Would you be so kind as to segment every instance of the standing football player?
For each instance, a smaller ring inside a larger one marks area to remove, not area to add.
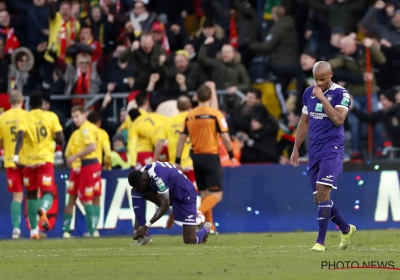
[[[90,236],[93,236],[96,229],[97,221],[97,217],[93,206],[94,192],[95,187],[98,182],[98,178],[101,173],[101,166],[96,153],[97,137],[98,128],[87,120],[85,111],[83,107],[79,105],[72,108],[71,113],[74,124],[78,127],[79,135],[77,143],[76,153],[72,154],[67,159],[68,166],[71,166],[77,159],[81,159],[81,167],[79,176],[78,197],[84,206],[85,212],[85,218],[88,230]]]
[[[205,223],[203,227],[196,231],[196,223],[197,209],[196,204],[197,198],[197,194],[194,186],[183,173],[171,164],[167,162],[154,162],[138,170],[134,171],[129,174],[128,180],[130,185],[138,192],[142,194],[143,198],[152,202],[159,206],[157,211],[152,218],[138,229],[134,238],[135,239],[145,236],[152,224],[159,220],[169,209],[172,204],[175,218],[175,223],[179,224],[183,226],[183,239],[185,244],[199,244],[205,242],[210,231],[211,223]]]
[[[337,180],[343,169],[344,149],[344,124],[350,104],[350,95],[346,89],[332,82],[333,73],[330,64],[324,61],[318,61],[313,68],[313,74],[316,84],[306,89],[303,95],[303,107],[301,119],[297,131],[296,139],[290,160],[292,165],[296,167],[299,165],[298,160],[299,154],[298,150],[303,142],[308,130],[310,138],[309,145],[309,176],[312,189],[314,196],[314,201],[318,206],[317,221],[318,219],[318,236],[315,244],[310,251],[319,252],[325,252],[325,239],[330,219],[338,225],[342,232],[341,237],[340,250],[345,250],[348,246],[352,237],[356,231],[356,227],[347,223],[339,211],[338,207],[330,198],[331,189],[337,189]]]
[[[40,92],[35,92],[31,94],[29,103],[31,110],[24,118],[19,121],[17,132],[17,138],[13,160],[16,164],[25,166],[23,173],[24,184],[27,190],[28,208],[28,217],[31,228],[31,239],[40,239],[37,224],[37,214],[39,214],[40,223],[45,230],[49,230],[49,222],[47,216],[47,211],[51,208],[53,201],[53,195],[55,186],[54,177],[54,159],[53,140],[60,144],[64,141],[64,135],[57,115],[50,111],[42,111],[42,106],[43,100]],[[19,154],[23,145],[27,155],[19,159]],[[42,196],[41,200],[38,200],[38,189],[40,189]]]
[[[21,204],[23,200],[23,172],[22,168],[18,168],[13,161],[13,157],[15,149],[18,122],[26,116],[27,112],[22,109],[23,101],[23,94],[19,91],[12,91],[9,98],[9,102],[11,103],[11,109],[0,115],[0,138],[4,151],[4,166],[6,170],[6,174],[8,186],[8,191],[12,193],[13,197],[10,209],[13,227],[12,238],[16,239],[20,238],[21,233],[20,226],[21,217],[22,213],[21,208]]]

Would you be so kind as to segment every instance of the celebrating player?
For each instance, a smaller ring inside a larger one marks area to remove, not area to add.
[[[110,142],[109,137],[106,131],[101,128],[101,117],[100,113],[96,112],[91,112],[88,116],[88,121],[94,124],[98,127],[97,135],[96,150],[97,157],[101,166],[103,165],[103,153],[104,155],[104,168],[110,171],[111,167],[111,146]],[[99,220],[100,214],[100,198],[102,191],[101,178],[101,174],[97,177],[98,181],[95,186],[94,191],[93,208],[95,215],[97,223],[96,222],[94,236],[97,237],[99,236],[99,232],[97,230],[97,225]]]
[[[160,160],[161,151],[166,140],[168,141],[168,154],[169,162],[173,164],[175,163],[177,143],[178,143],[180,133],[190,108],[191,108],[191,103],[190,99],[186,96],[180,96],[177,100],[177,107],[180,113],[176,115],[166,119],[165,124],[160,130],[158,135],[159,137],[154,153],[154,160],[156,161]],[[193,163],[190,154],[191,142],[189,136],[185,142],[182,155],[182,170],[186,177],[195,185],[195,178],[193,168]],[[167,223],[167,228],[171,228],[173,224],[173,216],[172,211],[170,217]]]
[[[90,236],[93,236],[96,228],[98,218],[93,208],[94,190],[97,183],[98,185],[98,179],[101,173],[101,168],[96,152],[96,143],[98,128],[93,124],[87,121],[85,112],[82,106],[78,105],[78,106],[73,107],[71,111],[74,124],[78,127],[79,135],[77,143],[78,147],[76,149],[77,152],[71,155],[66,159],[69,166],[79,158],[81,159],[81,167],[78,188],[78,197],[84,206],[85,212],[85,218],[88,230]]]
[[[41,226],[48,231],[49,225],[46,213],[51,208],[53,200],[53,194],[55,186],[54,177],[54,160],[53,139],[60,144],[64,141],[64,135],[57,115],[50,111],[43,111],[41,108],[43,102],[41,92],[33,92],[30,97],[30,104],[31,111],[27,114],[25,118],[20,120],[17,130],[17,140],[13,160],[17,165],[21,164],[25,166],[23,173],[24,183],[27,189],[28,207],[28,217],[31,228],[31,239],[40,239],[37,224],[37,214],[39,214]],[[23,145],[26,152],[24,157],[19,158],[19,154]],[[42,194],[40,205],[38,205],[38,187]]]
[[[12,194],[13,198],[10,209],[13,227],[12,238],[16,239],[20,238],[21,233],[20,229],[21,213],[21,204],[23,200],[23,170],[17,167],[13,160],[15,148],[17,129],[19,121],[25,117],[27,113],[26,111],[22,109],[23,101],[23,97],[21,91],[12,91],[9,98],[12,108],[4,113],[0,117],[0,138],[4,151],[4,166],[6,170],[8,189]]]
[[[299,149],[309,129],[310,133],[309,152],[309,176],[315,202],[318,206],[318,212],[317,216],[319,229],[316,243],[311,249],[311,251],[318,252],[324,252],[325,248],[324,244],[329,222],[331,220],[338,225],[342,232],[339,249],[344,250],[348,247],[351,238],[356,231],[356,227],[347,223],[339,211],[338,207],[330,198],[331,188],[336,189],[338,176],[342,173],[344,154],[344,131],[343,124],[347,115],[350,102],[350,96],[346,89],[336,84],[331,81],[333,74],[330,64],[323,61],[318,61],[313,68],[313,75],[316,82],[316,85],[307,88],[303,95],[303,113],[298,128],[292,155],[290,159],[293,166],[298,167]]]
[[[68,182],[68,188],[67,192],[69,196],[68,202],[64,210],[63,235],[64,238],[70,238],[71,236],[70,230],[71,222],[73,214],[73,208],[76,202],[78,195],[79,180],[81,167],[81,162],[80,158],[76,158],[70,165],[71,170]],[[79,129],[78,129],[73,132],[68,141],[66,149],[64,154],[66,158],[70,157],[72,155],[77,154],[80,150],[81,133]]]
[[[128,178],[129,184],[147,200],[151,201],[160,206],[152,218],[138,229],[133,239],[137,239],[148,234],[148,228],[162,217],[168,210],[171,204],[173,208],[176,223],[183,225],[183,239],[185,244],[199,244],[205,241],[210,231],[211,224],[206,222],[200,230],[196,231],[196,218],[197,212],[196,201],[197,195],[193,185],[182,172],[169,163],[154,162],[139,170],[131,172]]]

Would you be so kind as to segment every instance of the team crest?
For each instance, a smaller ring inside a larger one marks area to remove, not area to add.
[[[329,102],[332,100],[332,95],[327,95],[327,98]]]
[[[8,184],[9,188],[12,188],[13,186],[13,181],[12,180],[8,180]]]

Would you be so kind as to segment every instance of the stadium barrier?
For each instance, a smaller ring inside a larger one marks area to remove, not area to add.
[[[288,166],[270,165],[248,165],[232,169],[224,168],[224,199],[214,208],[214,220],[220,233],[314,231],[317,227],[316,213],[317,208],[313,201],[313,197],[309,183],[306,164],[296,168]],[[339,189],[332,192],[332,198],[339,207],[347,221],[356,225],[359,230],[368,229],[375,229],[394,228],[400,226],[400,192],[398,171],[366,171],[344,172],[339,179]],[[101,235],[128,235],[132,233],[134,216],[130,199],[130,188],[127,182],[128,171],[103,171],[103,194],[101,198],[101,215],[98,227]],[[11,194],[7,190],[5,173],[1,172],[0,177],[2,184],[0,191],[0,238],[10,238],[12,230],[10,211]],[[69,170],[56,170],[56,182],[59,192],[59,211],[55,229],[49,232],[50,237],[62,237],[63,212],[66,198],[66,182]],[[76,206],[74,219],[72,223],[73,235],[81,236],[86,229],[83,214],[83,207],[80,203]],[[181,227],[175,226],[170,230],[164,229],[168,216],[166,215],[152,227],[151,232],[157,234],[176,234],[181,233]],[[155,210],[155,204],[147,203],[147,218],[151,218]],[[22,230],[24,238],[29,235],[26,225],[22,221]],[[330,229],[334,231],[335,225],[330,222]]]
[[[72,95],[54,95],[50,96],[50,99],[55,101],[60,100],[64,100],[81,99],[86,100],[84,107],[86,109],[88,109],[96,103],[104,98],[107,95],[103,93],[97,94]],[[113,110],[112,111],[113,115],[109,119],[109,121],[117,122],[119,118],[119,110],[117,107],[117,99],[123,99],[124,108],[127,104],[127,98],[129,95],[129,93],[112,93],[111,95],[112,99],[111,102]],[[217,94],[219,99],[220,104],[224,104],[224,96],[229,95],[229,93],[225,90],[217,90]],[[245,99],[245,94],[238,90],[233,94],[240,99]],[[29,96],[24,96],[25,104],[25,109],[29,111]],[[64,126],[70,126],[72,123],[72,119],[68,119]],[[192,96],[196,94],[196,91],[190,91],[187,95]]]

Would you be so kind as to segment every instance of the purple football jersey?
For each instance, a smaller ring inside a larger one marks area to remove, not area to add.
[[[181,171],[171,164],[167,162],[160,162],[156,161],[142,168],[141,171],[147,170],[150,177],[150,186],[151,190],[160,193],[164,193],[169,192],[170,200],[178,200],[187,201],[189,197],[192,199],[196,199],[197,194],[194,186]]]
[[[344,141],[345,137],[343,125],[338,127],[329,119],[322,104],[312,93],[313,87],[311,86],[306,89],[303,95],[303,104],[304,106],[302,112],[309,116],[309,156],[318,156],[333,151],[344,151]],[[332,82],[332,86],[324,92],[325,97],[329,100],[331,105],[335,108],[339,107],[346,108],[348,111],[350,104],[350,95],[346,89]]]

